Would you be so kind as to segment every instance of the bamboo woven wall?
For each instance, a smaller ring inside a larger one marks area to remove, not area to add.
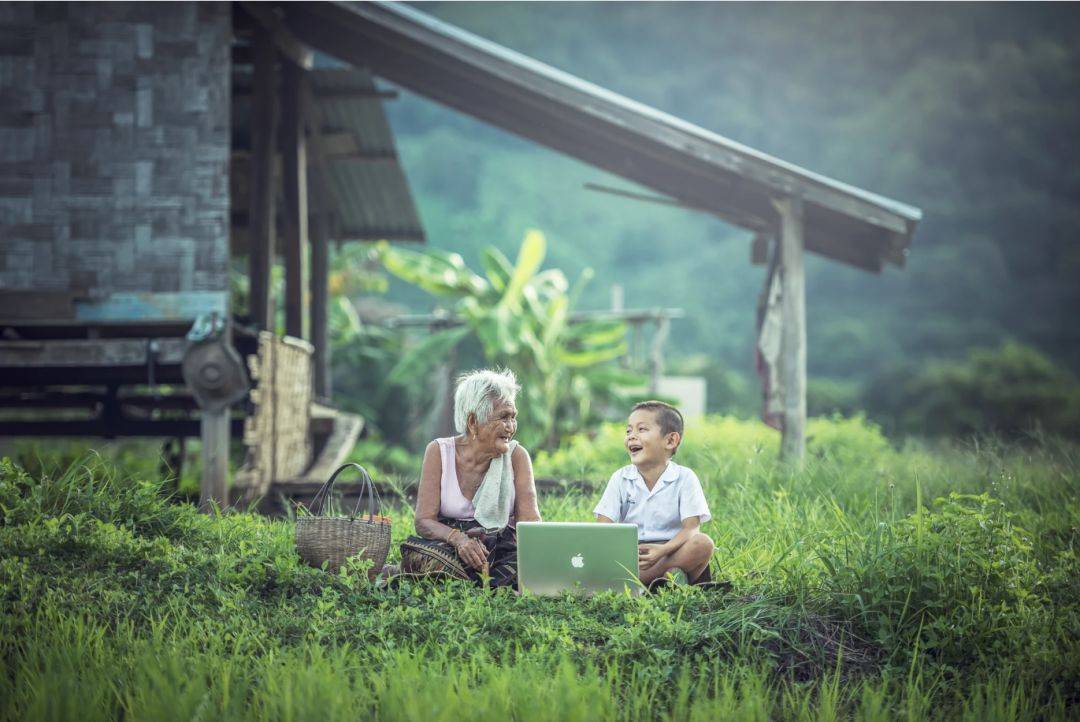
[[[249,499],[264,495],[274,481],[298,477],[305,471],[311,460],[310,409],[312,386],[312,347],[307,342],[289,337],[279,338],[268,332],[260,332],[257,356],[249,358],[250,375],[257,385],[251,393],[255,411],[246,419],[243,439],[248,451],[244,466],[236,478],[236,489]]]

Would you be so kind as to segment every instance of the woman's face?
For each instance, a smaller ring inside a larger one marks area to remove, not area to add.
[[[494,452],[498,455],[505,454],[509,449],[509,443],[517,428],[517,410],[513,402],[507,402],[500,400],[494,400],[492,412],[485,424],[476,423],[475,438],[481,449]]]

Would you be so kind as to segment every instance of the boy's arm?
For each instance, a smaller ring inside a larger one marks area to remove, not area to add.
[[[680,531],[671,539],[666,542],[659,544],[661,556],[665,556],[673,554],[691,537],[700,529],[700,517],[696,516],[692,516],[683,519]]]
[[[638,558],[641,569],[647,569],[651,567],[664,557],[676,553],[683,544],[698,531],[700,525],[698,516],[692,516],[683,520],[681,529],[674,537],[666,542],[643,544],[639,545],[639,551]]]
[[[620,480],[620,474],[617,470],[610,479],[601,498],[593,512],[597,521],[605,523],[613,523],[617,520],[621,520],[621,512],[619,484]]]

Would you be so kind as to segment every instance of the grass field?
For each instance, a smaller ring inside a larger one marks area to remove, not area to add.
[[[1080,453],[1078,446],[1055,439],[894,449],[873,427],[858,419],[813,420],[805,469],[794,471],[776,460],[776,433],[756,423],[717,418],[692,425],[676,460],[698,470],[715,517],[704,529],[718,542],[713,574],[733,583],[724,593],[678,588],[645,598],[610,594],[584,599],[542,599],[476,590],[461,584],[403,583],[391,590],[373,589],[360,568],[333,575],[304,566],[294,554],[291,523],[239,513],[207,516],[164,498],[162,480],[132,478],[113,462],[89,455],[66,468],[24,470],[7,460],[0,469],[0,715],[12,720],[313,719],[845,719],[1064,719],[1076,716],[1080,697]],[[592,437],[570,438],[557,453],[536,455],[537,475],[602,483],[624,460],[617,424]],[[541,510],[547,520],[588,520],[596,493],[576,491],[542,496]],[[393,508],[395,542],[410,533],[411,513]]]

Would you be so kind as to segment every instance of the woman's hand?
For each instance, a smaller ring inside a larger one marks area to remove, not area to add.
[[[467,536],[464,532],[456,531],[450,535],[447,540],[456,550],[460,559],[471,567],[479,571],[483,569],[487,562],[488,549],[478,540]]]

